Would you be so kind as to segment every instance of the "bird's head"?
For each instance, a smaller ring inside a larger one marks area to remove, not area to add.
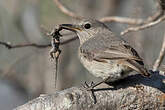
[[[80,40],[80,42],[81,44],[87,40],[93,37],[98,33],[100,32],[100,34],[103,30],[107,30],[108,29],[106,25],[103,23],[99,21],[92,19],[83,19],[83,20],[76,24],[62,24],[60,25],[62,28],[76,32],[76,33],[78,36]]]

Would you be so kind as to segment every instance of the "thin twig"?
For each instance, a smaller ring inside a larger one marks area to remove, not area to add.
[[[125,35],[126,33],[135,31],[139,31],[143,29],[149,28],[156,25],[157,24],[158,24],[163,21],[165,20],[165,15],[161,17],[157,20],[143,25],[135,27],[131,27],[121,32],[121,35]]]
[[[51,44],[42,44],[30,43],[26,43],[22,44],[12,45],[12,44],[8,42],[4,42],[0,41],[0,45],[2,45],[9,49],[12,49],[26,47],[31,47],[42,48],[46,48],[51,46]],[[73,41],[79,38],[76,37],[78,36],[74,36],[74,37],[61,41],[61,45],[63,45]]]
[[[141,19],[129,18],[125,17],[111,16],[101,18],[100,21],[105,22],[115,22],[128,24],[135,25],[140,25],[148,23],[155,21],[161,17],[161,15],[162,17],[164,13],[163,9],[164,11],[164,6],[163,4],[162,6],[163,2],[159,2],[164,0],[157,0],[157,8],[158,12],[157,10],[156,13],[154,15],[150,16],[145,20]]]
[[[30,43],[26,43],[22,44],[12,45],[12,44],[8,42],[4,42],[0,41],[0,45],[4,45],[6,48],[11,49],[25,47],[31,47],[44,48],[51,46],[51,44],[42,44]]]
[[[58,7],[63,13],[76,19],[82,19],[82,17],[77,15],[68,9],[58,0],[53,0]]]
[[[155,62],[153,66],[153,71],[156,71],[159,67],[164,57],[165,53],[165,34],[164,32],[164,37],[161,49],[159,55],[159,56]]]
[[[146,20],[140,19],[131,18],[125,17],[111,16],[104,17],[100,19],[100,21],[105,22],[116,22],[125,24],[136,25],[141,25],[155,21],[161,17],[162,15],[163,17],[164,12],[161,10],[157,12],[152,16],[149,16]]]
[[[115,22],[127,24],[136,25],[143,25],[141,26],[135,27],[131,27],[122,32],[121,31],[121,35],[123,35],[127,33],[128,30],[128,32],[132,31],[136,31],[146,28],[150,27],[150,25],[154,25],[154,23],[150,23],[156,21],[158,22],[160,17],[163,16],[164,12],[164,6],[165,8],[164,1],[165,0],[157,0],[157,8],[158,12],[157,10],[156,12],[153,16],[149,16],[146,20],[138,19],[124,17],[112,16],[104,17],[100,19],[100,21],[105,22]],[[74,18],[78,19],[82,19],[83,17],[80,16],[70,10],[63,5],[60,1],[61,0],[54,0],[55,3],[62,12],[67,15]]]
[[[143,24],[143,20],[142,19],[138,19],[123,17],[114,16],[110,16],[108,17],[104,17],[100,19],[100,21],[105,22],[116,22],[128,24],[133,24],[136,25],[134,24],[138,25]],[[71,17],[78,19],[82,19],[83,17],[80,16],[73,12],[67,8],[58,0],[53,0],[60,10],[65,14]]]
[[[158,10],[153,16],[147,17],[149,18],[145,21],[144,22],[142,25],[134,27],[130,27],[125,30],[121,32],[121,35],[123,35],[129,32],[142,30],[143,29],[151,27],[163,21],[164,19],[165,21],[165,14],[164,16],[165,6],[165,1],[163,0],[157,0],[156,4],[157,2],[157,10]]]
[[[125,17],[111,16],[107,16],[109,17],[104,17],[100,19],[100,21],[105,22],[115,22],[127,24],[136,25],[140,25],[144,23],[144,20],[140,19],[137,19]]]
[[[164,4],[163,6],[161,1],[164,1],[162,0],[157,0],[156,3],[157,7],[156,5],[157,9],[156,13],[152,16],[148,17],[148,18],[145,23],[147,23],[152,22],[157,20],[162,16],[164,15]]]
[[[157,9],[156,13],[152,16],[149,16],[146,20],[138,19],[123,17],[114,16],[104,17],[100,19],[100,21],[105,22],[115,22],[128,24],[135,25],[139,25],[141,26],[130,27],[125,30],[121,32],[121,35],[123,35],[129,32],[134,31],[139,31],[143,29],[151,27],[159,23],[164,20],[165,20],[164,12],[165,8],[165,1],[163,0],[157,0]],[[77,18],[81,19],[83,17],[79,17],[79,16],[68,9],[61,3],[60,2],[59,0],[54,0],[54,1],[57,5],[60,10],[67,15],[73,17],[73,18]]]

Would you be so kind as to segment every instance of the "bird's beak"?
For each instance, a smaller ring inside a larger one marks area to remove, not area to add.
[[[60,27],[62,27],[64,29],[76,32],[78,31],[82,31],[80,27],[78,26],[80,25],[68,24],[61,24]]]

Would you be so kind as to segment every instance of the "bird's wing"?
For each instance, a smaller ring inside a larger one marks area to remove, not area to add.
[[[97,50],[97,53],[96,50],[93,50],[92,54],[93,53],[95,58],[108,59],[117,59],[119,58],[124,59],[128,59],[132,60],[131,59],[133,60],[142,61],[142,60],[138,54],[135,49],[133,49],[130,45],[126,44],[119,44],[121,45],[107,47],[103,50]]]
[[[134,48],[133,48],[127,43],[123,40],[118,38],[108,39],[108,38],[106,39],[98,36],[94,38],[92,38],[87,41],[80,47],[80,51],[84,51],[82,53],[90,60],[94,60],[102,62],[108,62],[108,60],[113,60],[117,59],[120,60],[120,63],[129,67],[133,69],[138,72],[142,73],[144,76],[148,76],[150,75],[147,70],[144,66],[143,60],[140,57]]]
[[[130,59],[139,61],[143,61],[142,60],[138,54],[135,49],[134,49],[126,42],[118,37],[114,36],[111,35],[111,36],[99,34],[96,35],[96,36],[90,39],[83,44],[80,48],[81,49],[85,51],[86,52],[82,52],[85,53],[90,54],[93,58],[94,59]]]

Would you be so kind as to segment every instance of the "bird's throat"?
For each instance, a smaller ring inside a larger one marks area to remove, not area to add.
[[[91,38],[92,38],[92,35],[91,35],[87,33],[81,34],[83,33],[79,34],[81,33],[77,33],[78,37],[80,41],[80,45],[81,45],[85,42]]]

